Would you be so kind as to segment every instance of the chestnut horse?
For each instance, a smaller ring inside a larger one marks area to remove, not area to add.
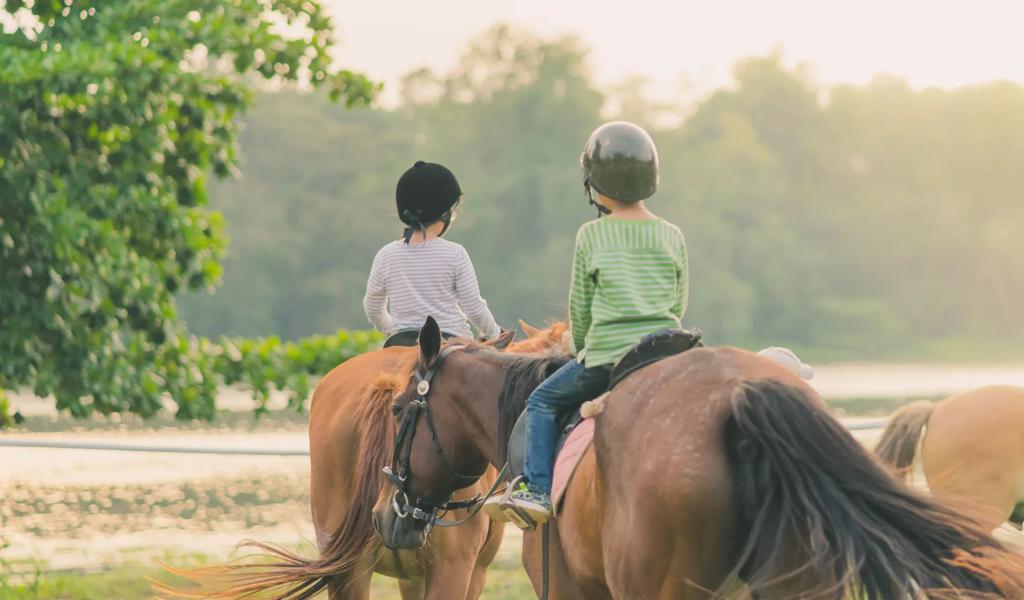
[[[583,458],[550,531],[551,598],[688,600],[722,597],[742,580],[754,598],[835,600],[852,595],[863,600],[890,600],[920,596],[923,589],[931,596],[1024,598],[1024,564],[977,524],[898,480],[833,417],[815,391],[783,365],[735,348],[699,348],[664,360],[634,373],[609,394],[597,419],[594,442]],[[406,509],[419,506],[428,516],[417,521],[397,517],[394,502],[378,501],[374,521],[386,547],[408,549],[423,541],[422,530],[429,526],[429,508],[443,503],[464,477],[504,463],[507,435],[530,390],[567,359],[523,357],[453,341],[443,346],[437,324],[430,318],[420,333],[420,355],[412,378],[393,403],[398,429],[390,485],[398,485]],[[525,561],[536,589],[540,563],[528,546]]]
[[[920,463],[928,487],[932,494],[968,502],[978,512],[977,519],[991,531],[1006,522],[1017,504],[1024,501],[1024,389],[1010,386],[990,386],[950,397],[937,403],[926,401],[915,402],[893,413],[875,450],[882,460],[896,467],[904,477],[911,477],[916,458]]]
[[[168,570],[205,586],[203,590],[186,590],[153,584],[164,596],[215,599],[240,598],[271,591],[280,599],[309,599],[326,589],[331,600],[367,600],[371,576],[376,573],[398,578],[403,600],[478,599],[484,586],[486,571],[500,547],[504,527],[478,513],[458,528],[434,529],[428,545],[414,551],[382,552],[371,522],[372,509],[383,486],[381,469],[386,465],[395,431],[389,411],[393,394],[403,389],[419,353],[415,348],[395,346],[359,355],[337,366],[321,380],[314,392],[310,413],[311,510],[320,556],[311,560],[279,547],[253,542],[244,544],[264,552],[264,560],[209,568]],[[528,338],[511,344],[511,331],[489,346],[519,353],[540,353],[559,346],[567,326],[560,322],[539,330],[519,321]],[[455,493],[455,499],[471,498],[486,492],[499,474],[492,467],[474,484]],[[452,510],[450,518],[467,518],[467,510]]]

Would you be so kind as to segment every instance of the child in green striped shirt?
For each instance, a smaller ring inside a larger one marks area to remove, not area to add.
[[[571,338],[576,357],[552,375],[533,392],[526,403],[527,436],[524,484],[514,491],[503,505],[501,497],[486,502],[485,509],[494,520],[508,520],[508,511],[526,512],[537,525],[548,520],[552,513],[550,494],[558,416],[606,391],[612,365],[644,336],[664,328],[679,328],[688,300],[688,268],[685,242],[680,229],[651,213],[643,201],[654,193],[658,184],[658,155],[652,140],[643,129],[626,121],[605,124],[593,133],[580,159],[590,200],[604,217],[584,224],[577,234],[570,299]]]

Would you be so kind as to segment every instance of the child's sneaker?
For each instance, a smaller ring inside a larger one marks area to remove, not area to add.
[[[552,515],[552,505],[549,493],[530,491],[525,483],[519,483],[510,494],[491,498],[486,501],[483,508],[484,512],[493,520],[497,522],[506,522],[511,521],[522,529],[528,530],[549,520]]]
[[[504,506],[506,513],[514,513],[508,516],[521,528],[527,529],[547,522],[552,516],[552,505],[549,493],[532,491],[522,482],[519,487],[514,490]]]

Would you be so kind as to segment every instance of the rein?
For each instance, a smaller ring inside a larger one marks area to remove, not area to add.
[[[410,459],[417,424],[421,415],[425,418],[433,442],[434,448],[444,467],[458,482],[456,490],[471,485],[484,474],[466,475],[461,473],[445,458],[428,400],[432,381],[449,355],[458,350],[466,349],[461,345],[452,345],[444,348],[425,374],[418,365],[414,374],[417,380],[416,397],[407,408],[396,435],[391,465],[383,468],[386,478],[397,487],[392,500],[392,509],[399,518],[411,518],[425,523],[425,532],[429,533],[433,526],[452,527],[465,523],[479,512],[486,500],[492,496],[506,477],[509,467],[506,463],[488,492],[468,500],[456,501],[451,500],[454,491],[444,499],[416,497],[409,493],[408,485],[411,474]],[[470,513],[463,519],[453,521],[441,519],[448,511],[471,508]]]

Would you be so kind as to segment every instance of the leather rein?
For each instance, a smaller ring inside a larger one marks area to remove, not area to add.
[[[424,530],[428,534],[433,526],[452,527],[463,524],[477,514],[487,499],[494,495],[497,489],[504,481],[509,467],[506,463],[488,492],[468,500],[452,501],[454,491],[474,484],[483,474],[466,475],[461,473],[445,458],[429,403],[429,396],[432,381],[449,355],[458,350],[466,349],[462,344],[444,347],[425,374],[418,365],[414,373],[417,382],[416,396],[406,409],[396,435],[391,465],[382,468],[386,477],[396,488],[391,504],[392,509],[399,518],[411,518],[425,523]],[[421,415],[425,419],[436,453],[444,467],[457,481],[457,487],[443,499],[418,496],[409,493],[409,482],[411,475],[410,458],[417,424]],[[446,520],[442,518],[450,511],[471,508],[467,516],[458,520]]]

